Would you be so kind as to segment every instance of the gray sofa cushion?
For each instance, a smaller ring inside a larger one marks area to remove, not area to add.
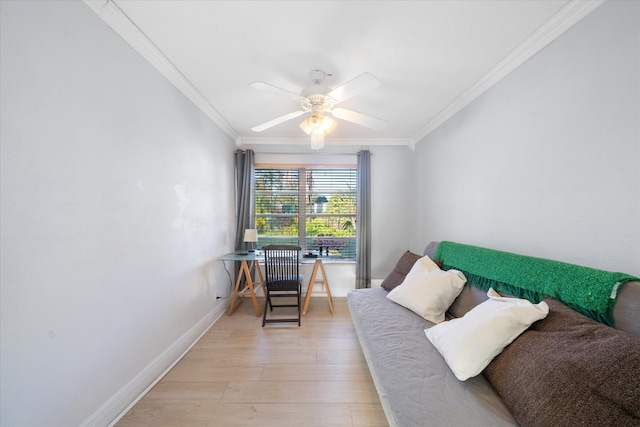
[[[640,338],[640,282],[635,281],[625,283],[618,292],[618,297],[613,312],[615,328],[629,333]]]
[[[347,297],[353,323],[377,389],[381,402],[390,425],[406,427],[419,426],[462,426],[466,425],[489,426],[512,426],[516,423],[502,401],[485,378],[481,375],[462,382],[457,379],[435,347],[426,338],[424,329],[433,325],[411,311],[389,300],[383,288],[350,290]]]
[[[463,316],[474,307],[488,299],[487,292],[466,283],[463,289],[448,310],[448,314],[449,318],[457,318]]]

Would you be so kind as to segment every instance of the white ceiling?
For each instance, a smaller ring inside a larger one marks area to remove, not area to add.
[[[297,144],[308,144],[307,137],[298,126],[304,116],[259,133],[249,130],[255,126],[300,108],[295,101],[248,87],[250,82],[263,81],[297,93],[310,84],[309,71],[319,68],[332,75],[324,81],[327,86],[334,88],[364,72],[370,72],[382,82],[382,87],[342,102],[338,105],[388,121],[385,130],[375,131],[341,120],[326,142],[356,139],[365,144],[401,144],[412,145],[485,90],[599,5],[602,1],[551,0],[389,1],[216,1],[84,0],[88,5],[166,76],[240,145],[286,141]]]

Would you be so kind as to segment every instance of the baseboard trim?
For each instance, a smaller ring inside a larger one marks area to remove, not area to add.
[[[224,313],[229,305],[229,300],[224,300],[188,331],[147,366],[135,377],[106,402],[93,414],[81,424],[82,427],[113,426],[154,386],[169,372]]]

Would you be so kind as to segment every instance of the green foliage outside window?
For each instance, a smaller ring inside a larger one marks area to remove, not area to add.
[[[326,255],[355,258],[356,211],[355,169],[278,169],[256,168],[255,180],[256,222],[259,238],[258,247],[272,243],[290,243],[299,244],[308,250],[321,252]],[[300,230],[301,221],[304,221],[304,230]],[[300,200],[304,206],[299,208]]]

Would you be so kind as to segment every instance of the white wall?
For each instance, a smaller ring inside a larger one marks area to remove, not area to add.
[[[421,241],[417,245],[411,246],[412,235],[413,231],[411,225],[413,203],[412,190],[413,186],[411,164],[413,153],[408,147],[371,147],[372,191],[372,219],[372,279],[384,279],[393,268],[400,257],[407,249],[412,250],[417,253],[422,253],[425,245]]]
[[[609,1],[591,14],[418,144],[413,165],[415,174],[414,244],[419,245],[432,240],[450,240],[640,275],[640,65],[640,3],[635,1]]]
[[[217,258],[233,248],[233,142],[81,2],[1,2],[1,9],[1,339],[1,394],[0,424],[8,426],[66,426],[107,423],[168,366],[224,308],[224,301],[215,298],[228,292],[229,280]]]

